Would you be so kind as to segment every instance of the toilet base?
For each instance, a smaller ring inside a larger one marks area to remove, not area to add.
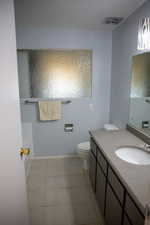
[[[83,168],[84,170],[88,170],[89,168],[89,158],[90,146],[90,142],[88,141],[86,142],[84,142],[77,145],[77,149],[76,150],[78,155],[82,160],[83,164]]]
[[[89,170],[89,164],[87,159],[83,159],[83,169],[85,170]]]

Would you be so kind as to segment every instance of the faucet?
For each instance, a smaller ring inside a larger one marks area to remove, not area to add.
[[[145,142],[144,146],[144,150],[148,152],[150,152],[150,144],[146,144]]]

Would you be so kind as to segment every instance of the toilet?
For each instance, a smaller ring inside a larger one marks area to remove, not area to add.
[[[89,156],[90,146],[90,142],[88,141],[89,142],[84,142],[77,145],[77,153],[79,156],[83,161],[83,168],[86,170],[88,170],[88,164]]]

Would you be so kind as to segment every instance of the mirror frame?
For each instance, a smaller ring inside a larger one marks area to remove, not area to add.
[[[126,126],[126,129],[132,133],[136,136],[141,139],[148,144],[150,144],[150,136],[149,136],[145,133],[141,131],[141,130],[137,128],[133,125],[128,123]]]
[[[132,60],[131,64],[130,75],[129,82],[130,80],[129,96],[129,111],[128,118],[128,122],[126,126],[126,129],[132,133],[136,136],[143,140],[145,142],[149,144],[150,144],[150,136],[148,135],[137,127],[130,123],[129,118],[130,120],[130,111],[131,99],[130,95],[131,97],[131,88],[132,72],[133,60]],[[133,55],[132,55],[131,59],[133,59],[133,57],[139,55],[146,53],[150,53],[150,49],[149,51],[144,50],[146,51],[137,52]]]

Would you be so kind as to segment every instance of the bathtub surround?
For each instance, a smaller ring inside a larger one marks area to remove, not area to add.
[[[111,32],[107,31],[78,30],[60,29],[38,28],[33,27],[28,29],[17,27],[17,47],[23,49],[74,49],[90,49],[93,51],[92,72],[92,97],[90,98],[71,99],[71,104],[62,105],[62,120],[43,123],[38,121],[38,113],[36,104],[21,104],[22,122],[31,122],[33,129],[33,139],[35,154],[35,156],[47,156],[54,155],[73,154],[75,153],[77,144],[89,140],[88,130],[92,128],[96,129],[97,128],[103,127],[104,123],[109,123],[110,87],[111,63]],[[74,131],[71,133],[64,133],[64,124],[67,123],[74,124]]]
[[[124,127],[128,123],[129,117],[130,86],[131,76],[131,70],[132,56],[139,54],[142,52],[137,50],[138,28],[139,20],[146,17],[149,17],[150,7],[150,1],[146,1],[146,3],[138,10],[131,16],[127,19],[125,23],[112,32],[112,68],[111,87],[111,91],[110,122],[114,123],[120,127]]]

